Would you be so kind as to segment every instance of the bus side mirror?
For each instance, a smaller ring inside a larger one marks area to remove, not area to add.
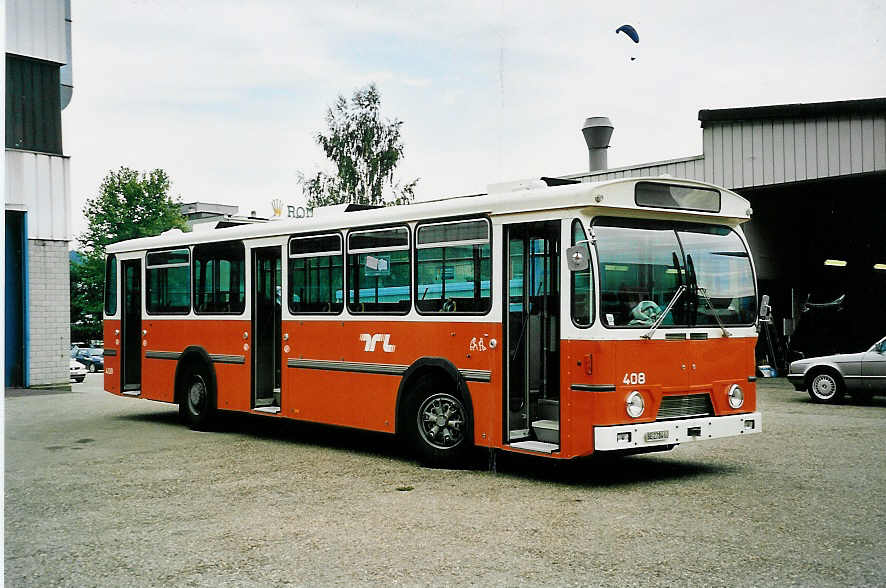
[[[568,269],[573,272],[577,272],[587,270],[589,267],[589,254],[587,246],[583,243],[567,248],[566,252]]]
[[[766,323],[770,322],[771,318],[771,307],[769,304],[769,299],[770,299],[768,295],[763,295],[761,298],[758,320],[758,331],[760,323]]]

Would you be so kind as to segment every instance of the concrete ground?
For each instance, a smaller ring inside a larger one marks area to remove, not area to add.
[[[461,471],[425,469],[406,457],[391,437],[243,416],[224,419],[220,432],[196,433],[178,424],[176,406],[111,396],[101,391],[100,373],[64,393],[6,397],[5,581],[8,586],[232,585],[253,586],[350,584],[460,585],[757,586],[873,586],[886,584],[886,398],[877,397],[868,405],[817,406],[782,380],[761,382],[759,404],[764,416],[762,434],[677,447],[673,452],[608,460],[586,460],[564,463],[506,455],[498,456],[496,473],[488,471],[485,458],[474,468]]]

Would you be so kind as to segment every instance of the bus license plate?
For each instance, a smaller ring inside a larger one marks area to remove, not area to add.
[[[644,439],[646,442],[666,440],[668,437],[668,430],[661,430],[657,431],[652,431],[645,433]]]

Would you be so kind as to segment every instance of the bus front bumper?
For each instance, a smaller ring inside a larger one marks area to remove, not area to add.
[[[762,432],[762,421],[760,412],[749,413],[723,416],[682,419],[625,425],[594,427],[594,443],[596,451],[611,451],[657,447]]]

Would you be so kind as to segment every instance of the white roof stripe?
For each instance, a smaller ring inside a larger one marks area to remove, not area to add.
[[[596,209],[603,213],[612,214],[614,210],[631,211],[631,216],[637,216],[639,211],[690,218],[696,220],[717,219],[723,222],[738,224],[749,220],[750,203],[739,195],[724,188],[701,182],[670,177],[626,178],[594,183],[583,183],[464,197],[360,211],[323,214],[323,209],[316,209],[314,218],[286,220],[240,226],[201,232],[181,233],[176,231],[162,235],[120,242],[107,246],[107,253],[117,253],[204,243],[292,235],[303,233],[410,223],[451,217],[484,215],[495,216],[559,209],[584,209],[585,213],[594,214]],[[656,181],[679,185],[713,187],[722,192],[721,213],[688,213],[671,209],[639,208],[634,203],[634,185],[639,181]]]

